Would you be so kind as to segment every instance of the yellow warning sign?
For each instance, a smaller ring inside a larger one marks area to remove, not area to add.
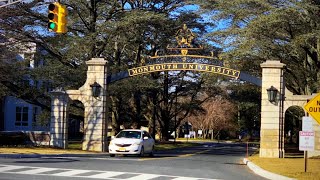
[[[304,108],[313,118],[315,120],[320,124],[320,93],[319,93],[305,105]]]

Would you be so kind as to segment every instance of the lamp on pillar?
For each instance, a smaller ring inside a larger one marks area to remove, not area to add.
[[[273,103],[276,102],[277,98],[278,90],[273,86],[271,86],[271,87],[267,89],[268,99],[269,101]]]
[[[91,85],[90,86],[92,89],[92,93],[93,97],[99,97],[101,91],[101,87],[100,84],[99,84],[96,82],[95,82]]]

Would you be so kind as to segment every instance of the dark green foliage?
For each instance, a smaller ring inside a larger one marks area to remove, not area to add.
[[[213,13],[212,19],[216,22],[223,21],[225,25],[221,30],[213,32],[209,37],[214,41],[220,44],[223,48],[227,50],[222,56],[227,62],[235,68],[247,71],[253,74],[259,75],[261,71],[259,65],[266,60],[279,60],[286,64],[285,71],[285,77],[286,87],[295,94],[309,94],[319,91],[319,85],[318,81],[319,75],[319,41],[319,14],[320,10],[317,2],[310,0],[295,1],[297,0],[277,1],[253,0],[234,0],[232,1],[218,0],[212,1],[199,1],[202,7],[208,11]]]
[[[239,134],[240,134],[244,137],[245,135],[251,137],[255,136],[255,139],[259,137],[260,124],[261,114],[260,116],[261,108],[261,96],[260,87],[254,86],[256,85],[246,84],[236,84],[229,86],[229,87],[231,91],[230,98],[236,102],[238,107],[238,115],[237,119],[239,128]]]

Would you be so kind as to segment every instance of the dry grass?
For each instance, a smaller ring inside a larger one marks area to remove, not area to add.
[[[320,180],[320,160],[319,158],[315,159],[308,159],[307,168],[307,172],[304,172],[304,158],[282,158],[278,159],[268,158],[260,158],[259,155],[254,155],[248,158],[248,159],[255,164],[264,169],[271,172],[285,176],[298,179],[301,180]]]
[[[158,150],[166,150],[178,148],[188,147],[197,146],[198,144],[190,142],[174,142],[176,143],[172,142],[159,142],[157,143],[156,144],[155,149]]]
[[[70,149],[60,149],[41,147],[0,147],[0,154],[82,154],[89,153],[86,151]]]
[[[23,146],[11,147],[1,147],[0,145],[0,154],[77,154],[96,153],[100,153],[98,152],[90,152],[81,150],[81,143],[79,142],[72,142],[74,143],[69,143],[68,148],[69,149],[63,149],[44,147],[27,147]],[[177,148],[195,146],[193,145],[197,145],[193,143],[184,143],[176,142],[178,143],[168,142],[160,142],[156,144],[156,150],[164,150]]]

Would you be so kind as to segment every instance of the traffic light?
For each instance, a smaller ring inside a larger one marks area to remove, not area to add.
[[[66,33],[67,31],[67,26],[66,28],[67,22],[66,18],[67,14],[67,11],[66,6],[63,5],[57,2],[49,4],[48,8],[49,12],[48,17],[49,18],[48,29],[57,33]]]
[[[58,8],[59,10],[58,6],[61,4],[57,3],[52,3],[54,4],[49,4],[48,8],[49,12],[48,17],[49,18],[48,29],[52,31],[57,32],[58,22]]]

